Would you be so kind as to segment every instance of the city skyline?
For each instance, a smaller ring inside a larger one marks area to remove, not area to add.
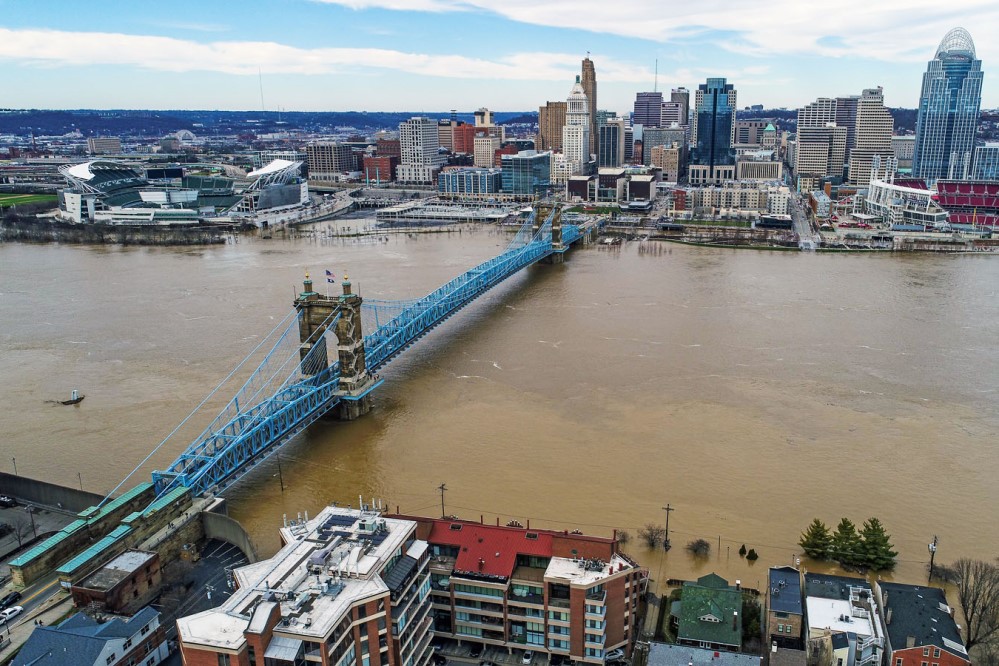
[[[261,1],[230,5],[202,5],[182,0],[167,7],[94,1],[87,12],[72,12],[61,2],[29,7],[23,3],[1,2],[0,55],[9,92],[3,106],[21,108],[219,109],[421,111],[484,106],[505,111],[534,111],[547,100],[562,98],[587,54],[594,61],[600,86],[599,108],[622,112],[632,108],[635,92],[654,90],[658,59],[658,91],[684,86],[692,90],[707,78],[724,77],[738,88],[742,105],[797,108],[816,98],[882,85],[888,106],[917,107],[921,76],[943,34],[961,24],[979,37],[978,56],[986,65],[999,56],[999,48],[986,38],[999,24],[999,10],[979,0],[960,2],[941,18],[936,3],[922,2],[864,4],[850,1],[830,14],[780,2],[766,15],[728,10],[720,0],[666,9],[654,2],[636,2],[615,14],[594,2],[552,2],[539,6],[518,0],[494,7],[480,0],[302,0],[275,5]],[[999,92],[985,83],[982,108],[999,107]]]

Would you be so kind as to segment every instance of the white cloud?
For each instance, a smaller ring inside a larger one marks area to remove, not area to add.
[[[38,30],[16,30],[0,28],[0,58],[43,66],[60,65],[126,65],[173,72],[208,71],[239,75],[254,75],[258,73],[313,75],[363,71],[371,68],[447,78],[515,80],[563,81],[567,92],[580,67],[580,57],[571,54],[538,52],[517,53],[490,60],[459,55],[434,55],[375,48],[325,48],[305,49],[273,42],[216,41],[205,43],[166,37],[109,33]],[[649,81],[653,75],[649,69],[606,57],[601,59],[601,79],[605,81],[630,82]]]
[[[319,0],[356,9],[373,8],[440,12],[477,10],[496,14],[513,21],[550,27],[569,28],[664,42],[697,38],[708,31],[730,33],[716,42],[717,46],[748,55],[814,54],[832,57],[859,56],[888,61],[924,61],[931,58],[936,45],[949,28],[962,24],[978,39],[979,56],[999,57],[999,48],[991,37],[999,31],[999,4],[992,0],[962,0],[943,4],[937,0],[842,0],[834,5],[820,5],[802,0],[776,0],[760,7],[733,4],[733,0],[699,0],[695,2],[633,0],[618,11],[610,10],[606,0],[440,0]]]

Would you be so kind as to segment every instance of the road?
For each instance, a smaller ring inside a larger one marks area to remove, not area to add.
[[[821,238],[818,234],[814,232],[809,221],[809,216],[803,209],[800,199],[796,196],[792,196],[789,203],[789,211],[792,217],[794,230],[799,238],[799,246],[804,242],[810,241],[814,244],[813,247],[817,247],[821,242]]]

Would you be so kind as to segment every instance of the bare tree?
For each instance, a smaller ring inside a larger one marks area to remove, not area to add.
[[[651,523],[647,523],[644,527],[638,530],[638,537],[644,541],[649,548],[654,548],[660,545],[664,542],[666,536],[664,527]]]
[[[689,542],[686,547],[687,551],[696,557],[705,557],[710,553],[711,545],[707,540],[700,538]]]
[[[19,512],[14,514],[9,523],[12,529],[12,532],[18,543],[19,549],[23,544],[24,540],[32,533],[32,528],[30,518],[26,515]]]
[[[966,621],[966,646],[969,650],[977,645],[990,642],[993,638],[999,637],[999,566],[988,562],[960,558],[951,567],[957,577],[958,600]]]

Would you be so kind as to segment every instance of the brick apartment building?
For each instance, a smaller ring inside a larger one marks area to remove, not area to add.
[[[435,635],[454,639],[512,649],[532,650],[548,655],[568,657],[579,662],[603,664],[606,652],[619,647],[629,654],[638,630],[639,602],[647,580],[647,572],[619,551],[617,539],[594,537],[575,533],[486,525],[470,521],[397,516],[418,523],[416,537],[430,543],[431,554],[430,571]]]

